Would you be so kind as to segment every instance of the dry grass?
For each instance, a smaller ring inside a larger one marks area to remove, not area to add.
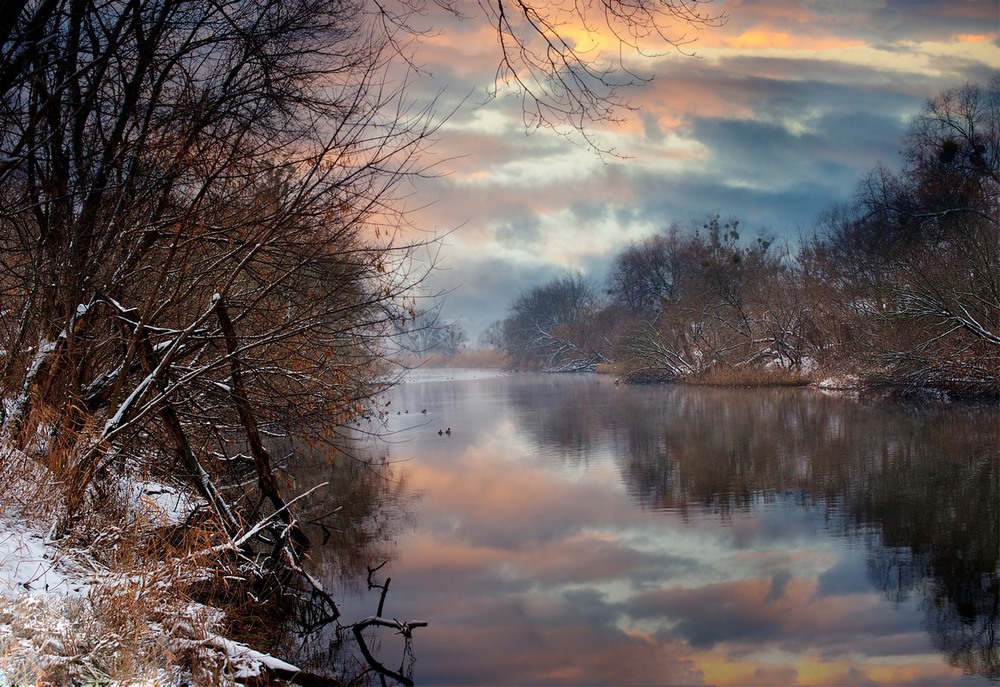
[[[144,484],[128,474],[105,475],[93,484],[80,515],[65,538],[47,545],[48,556],[62,559],[58,574],[86,594],[69,597],[61,586],[58,593],[12,589],[9,597],[0,592],[0,684],[132,684],[144,680],[149,684],[232,685],[236,668],[212,638],[218,635],[229,636],[232,629],[263,636],[261,628],[240,627],[226,619],[248,615],[242,611],[253,606],[247,579],[230,550],[216,546],[229,541],[212,517],[190,518],[181,526],[174,524],[175,516],[164,510],[164,501],[149,496]],[[40,540],[65,514],[65,489],[74,459],[61,446],[37,442],[32,456],[18,450],[0,449],[0,515]]]
[[[799,386],[809,385],[810,380],[798,371],[777,367],[724,367],[718,366],[696,375],[686,376],[677,380],[682,383],[692,385],[737,387]]]

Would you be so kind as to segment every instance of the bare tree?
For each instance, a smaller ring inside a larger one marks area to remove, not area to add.
[[[503,349],[503,320],[493,320],[485,330],[481,332],[477,340],[477,345],[482,349],[500,351]]]
[[[912,389],[932,387],[957,393],[996,394],[1000,355],[1000,77],[995,76],[986,87],[968,85],[947,91],[928,103],[923,113],[914,120],[903,151],[904,168],[898,173],[879,166],[863,181],[852,205],[837,215],[823,236],[832,276],[858,292],[853,304],[879,325],[868,349],[879,378],[888,385]]]
[[[687,265],[684,259],[685,243],[680,229],[675,223],[663,234],[657,234],[630,245],[615,256],[608,279],[608,293],[614,303],[626,309],[630,314],[654,320],[665,304],[676,299]]]
[[[544,369],[552,371],[572,371],[590,369],[603,358],[589,339],[590,320],[599,309],[596,292],[582,274],[568,274],[528,290],[519,296],[511,306],[508,317],[503,321],[503,340],[506,354],[514,366],[529,369]]]
[[[436,308],[422,311],[413,310],[408,317],[399,321],[393,338],[403,351],[410,354],[419,355],[438,353],[449,356],[454,355],[464,346],[467,340],[467,335],[459,322],[445,322],[440,319],[440,310]]]
[[[701,374],[716,368],[799,368],[808,345],[805,335],[811,324],[803,293],[786,252],[774,249],[771,242],[761,237],[750,243],[741,239],[739,219],[721,220],[717,214],[683,237],[675,226],[665,235],[629,248],[617,257],[610,279],[610,292],[620,301],[639,303],[639,308],[628,308],[632,320],[622,327],[618,343],[619,362],[626,374],[636,378],[675,378]]]
[[[633,107],[622,94],[628,88],[648,82],[652,77],[639,74],[638,63],[669,50],[685,52],[695,40],[698,30],[721,25],[727,20],[723,12],[709,10],[710,0],[605,0],[595,1],[557,0],[552,2],[500,0],[477,5],[481,16],[495,31],[499,53],[492,96],[510,90],[521,98],[524,125],[530,130],[541,128],[561,130],[567,127],[580,133],[591,148],[607,151],[591,135],[590,126],[599,122],[617,121]],[[463,5],[455,0],[435,0],[434,5],[468,20]],[[391,24],[405,25],[407,18],[380,5]],[[426,0],[403,0],[406,9],[426,10]]]
[[[431,128],[428,111],[407,109],[403,91],[385,78],[393,53],[379,36],[366,31],[359,6],[306,0],[278,3],[157,1],[99,3],[68,1],[29,7],[11,30],[33,33],[11,43],[30,46],[23,70],[3,73],[8,82],[0,111],[0,278],[5,313],[3,379],[10,405],[3,424],[4,438],[57,470],[64,498],[58,531],[68,535],[80,524],[79,515],[100,509],[106,481],[139,470],[184,483],[212,508],[221,546],[252,563],[255,574],[307,581],[305,599],[337,615],[331,599],[300,564],[310,543],[276,474],[268,438],[288,434],[323,442],[370,409],[391,379],[384,362],[383,341],[401,315],[402,298],[414,282],[407,258],[412,247],[393,240],[403,221],[394,201],[399,182],[419,170],[418,156]]]

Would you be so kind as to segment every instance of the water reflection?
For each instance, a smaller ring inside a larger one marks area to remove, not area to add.
[[[341,615],[340,624],[349,625],[375,613],[378,602],[378,590],[371,594],[367,586],[368,570],[391,565],[395,558],[397,537],[412,526],[412,513],[419,500],[403,474],[391,463],[387,447],[365,432],[360,431],[320,444],[285,441],[272,445],[272,455],[281,456],[285,475],[290,481],[288,493],[309,493],[294,504],[313,545],[308,554],[314,572],[318,570],[324,588],[342,598],[370,601],[362,615]],[[275,636],[276,646],[266,647],[308,671],[348,678],[363,675],[369,667],[362,661],[351,633],[327,615],[322,618],[312,617],[308,603],[285,620],[286,635]],[[384,582],[383,574],[374,580]],[[320,622],[319,629],[310,629]]]
[[[526,376],[466,378],[406,382],[393,399],[391,458],[413,460],[401,468],[409,486],[423,497],[414,507],[416,527],[400,530],[393,568],[393,615],[432,621],[416,640],[416,678],[430,684],[946,684],[987,682],[998,677],[997,641],[1000,418],[995,411],[919,411],[871,407],[802,390],[746,391],[679,388],[624,388],[595,377]],[[363,602],[345,601],[345,613],[366,613]]]

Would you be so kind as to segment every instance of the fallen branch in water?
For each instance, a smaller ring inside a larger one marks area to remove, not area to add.
[[[374,568],[368,568],[368,589],[379,588],[381,592],[376,615],[364,619],[351,625],[351,629],[358,643],[361,653],[370,667],[382,676],[382,683],[385,684],[385,677],[388,677],[407,687],[413,687],[414,681],[409,677],[403,674],[403,664],[407,656],[412,656],[410,643],[412,638],[412,631],[417,628],[427,626],[428,622],[419,620],[404,622],[382,617],[384,604],[391,578],[387,578],[383,584],[376,584],[373,580],[374,573],[386,565],[386,561]],[[397,630],[405,639],[405,645],[402,659],[399,670],[395,671],[387,667],[372,654],[362,633],[368,627],[384,627]]]

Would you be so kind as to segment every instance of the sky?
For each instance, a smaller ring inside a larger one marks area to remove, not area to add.
[[[487,97],[496,75],[498,47],[475,2],[467,5],[468,20],[429,17],[438,32],[426,38],[415,53],[424,73],[412,83],[417,98],[438,94],[437,111],[453,113],[441,126],[428,159],[436,176],[418,181],[408,201],[414,226],[442,238],[434,271],[424,284],[428,293],[446,293],[440,314],[445,321],[458,321],[473,340],[491,322],[502,317],[518,293],[570,270],[586,273],[601,287],[613,256],[630,243],[677,223],[686,225],[716,214],[739,218],[747,236],[768,235],[794,243],[813,232],[819,214],[849,199],[862,176],[879,162],[897,165],[908,123],[932,96],[969,82],[984,84],[1000,67],[1000,2],[996,0],[714,0],[706,9],[727,15],[724,26],[699,29],[676,27],[695,42],[639,63],[638,70],[654,80],[625,94],[635,108],[623,123],[595,125],[588,131],[601,146],[615,148],[617,156],[598,155],[572,132],[526,131],[518,97]]]

